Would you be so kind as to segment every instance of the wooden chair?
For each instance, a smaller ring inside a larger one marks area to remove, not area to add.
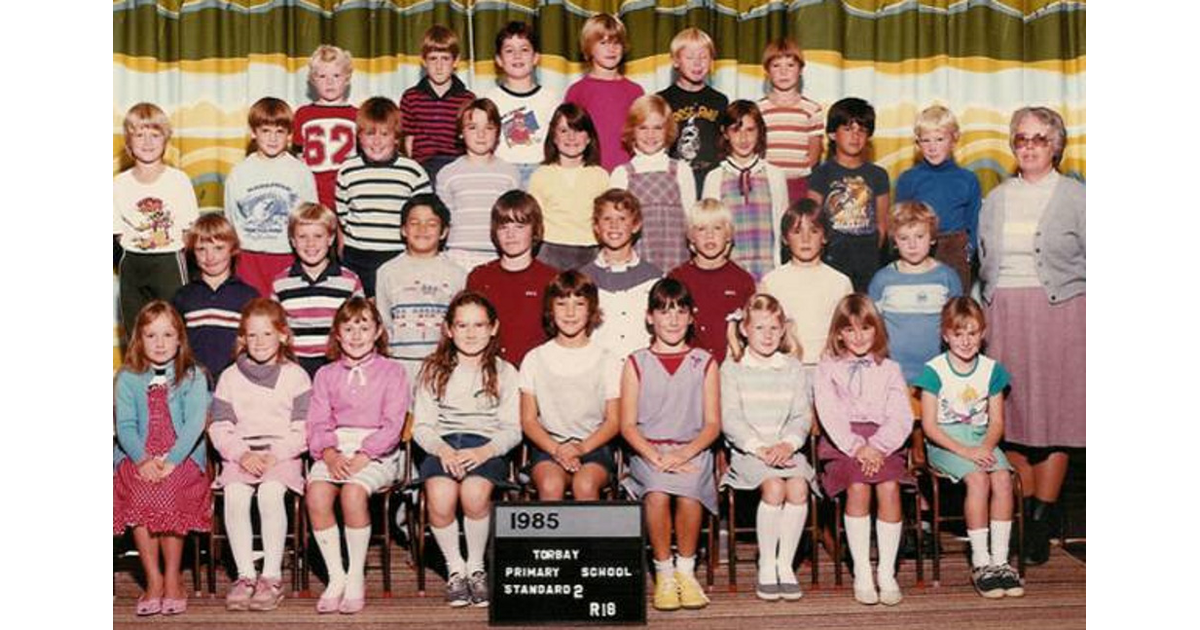
[[[426,568],[425,556],[428,545],[428,537],[432,535],[428,525],[427,497],[424,491],[424,483],[414,471],[419,470],[420,463],[427,455],[411,438],[411,433],[406,431],[407,438],[404,442],[406,461],[413,463],[405,468],[403,481],[395,486],[393,491],[410,495],[411,499],[405,500],[402,509],[408,510],[406,520],[409,536],[411,560],[417,572],[417,594],[423,598],[426,594]],[[516,481],[515,465],[509,460],[509,477],[507,485],[496,485],[494,496],[499,493],[499,500],[510,501],[518,500],[521,487]]]
[[[728,588],[729,592],[737,592],[737,539],[739,534],[755,534],[755,526],[737,526],[737,515],[736,498],[739,493],[751,494],[757,491],[740,490],[727,487],[720,490],[727,509],[727,555],[729,582]],[[819,573],[818,550],[819,544],[818,505],[819,497],[809,489],[809,522],[808,528],[812,550],[811,569],[812,589],[819,588]],[[724,476],[729,467],[727,452],[723,449],[719,452],[717,462],[718,480]],[[815,459],[817,434],[814,430],[808,437],[808,461],[813,464]]]
[[[292,594],[297,595],[302,589],[306,569],[305,565],[306,553],[307,510],[304,509],[302,496],[288,490],[285,495],[285,508],[291,525],[285,539],[285,559],[290,560],[290,574]],[[213,489],[210,510],[212,527],[206,538],[206,547],[208,555],[207,570],[208,594],[215,595],[218,564],[222,564],[222,551],[228,538],[223,521],[224,511],[224,489]],[[210,479],[215,479],[220,472],[219,455],[210,445],[207,461]],[[257,517],[257,510],[251,510],[252,523],[260,526],[254,529],[253,540],[261,544],[261,526]],[[256,492],[254,503],[258,501]]]
[[[381,562],[377,565],[366,564],[365,569],[379,569],[382,577],[384,598],[392,598],[392,577],[391,554],[393,541],[392,528],[392,497],[403,485],[399,482],[394,482],[370,496],[368,502],[371,524],[371,533],[369,544],[381,546]],[[319,553],[305,561],[306,570],[301,573],[302,577],[301,592],[307,596],[310,592],[310,574],[315,571],[314,558],[323,564],[323,559]],[[310,545],[311,527],[304,539],[304,549],[307,554],[317,547],[314,543]],[[334,501],[335,513],[340,514],[340,502]],[[309,474],[306,469],[306,479]],[[340,524],[345,519],[339,519]]]
[[[965,517],[961,510],[955,513],[947,514],[942,511],[942,485],[948,484],[954,497],[965,496],[965,485],[951,483],[948,477],[928,464],[926,453],[927,444],[923,432],[919,427],[913,431],[913,459],[917,462],[914,470],[919,477],[926,479],[931,491],[932,523],[934,542],[932,553],[932,577],[934,586],[940,586],[940,569],[941,551],[939,543],[943,524],[957,522],[965,522]],[[1017,567],[1018,575],[1025,577],[1023,492],[1020,476],[1014,470],[1011,475],[1012,483],[1015,532],[1016,543],[1015,548],[1018,560]],[[919,567],[924,563],[919,552],[917,561]],[[957,499],[957,505],[962,506],[962,501]]]

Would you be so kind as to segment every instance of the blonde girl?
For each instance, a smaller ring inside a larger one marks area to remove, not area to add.
[[[902,526],[899,482],[906,477],[904,445],[912,429],[912,413],[909,394],[899,364],[888,358],[888,337],[881,317],[869,297],[856,292],[843,298],[835,309],[829,329],[825,353],[817,367],[814,391],[816,407],[824,434],[817,450],[823,465],[821,483],[830,497],[846,491],[845,526],[847,541],[854,564],[854,597],[861,604],[897,605],[903,598],[894,573]],[[870,569],[870,507],[873,494],[879,503],[875,527],[878,540],[878,591]]]
[[[490,523],[491,494],[496,486],[509,484],[508,466],[503,457],[521,441],[517,370],[501,358],[498,337],[499,320],[492,304],[480,294],[463,290],[451,301],[445,316],[442,339],[421,368],[415,405],[413,438],[428,456],[419,465],[420,477],[424,482],[431,529],[448,565],[446,601],[452,607],[489,605],[484,559]],[[467,545],[467,558],[460,553],[457,511],[462,507]]]
[[[730,359],[721,366],[722,429],[731,450],[730,465],[720,484],[740,490],[761,490],[756,520],[759,553],[756,595],[763,600],[797,600],[803,596],[792,565],[808,513],[808,485],[814,482],[815,473],[800,449],[805,445],[812,422],[810,384],[799,358],[800,349],[778,300],[768,294],[756,294],[745,304],[742,320],[730,323]]]
[[[328,583],[316,606],[318,612],[352,614],[361,611],[365,604],[364,564],[371,531],[368,497],[394,482],[399,469],[401,431],[410,400],[408,378],[402,366],[387,357],[388,343],[382,321],[374,306],[362,296],[349,298],[337,311],[333,320],[327,356],[332,362],[320,368],[315,376],[307,417],[307,435],[309,452],[315,462],[309,473],[306,502],[314,536],[328,572]],[[341,505],[349,564],[343,566],[340,535],[334,512],[334,501]]]
[[[575,270],[561,272],[547,287],[544,300],[543,319],[550,340],[527,353],[521,368],[521,416],[523,432],[532,445],[530,473],[540,500],[561,500],[569,489],[575,500],[596,500],[616,469],[609,442],[619,431],[619,403],[622,362],[610,351],[592,341],[591,334],[601,322],[598,287],[589,277]]]
[[[139,311],[133,323],[129,348],[115,382],[115,427],[117,440],[113,481],[113,535],[120,535],[130,526],[146,580],[146,589],[134,608],[138,616],[182,614],[187,609],[187,598],[180,574],[184,537],[189,531],[210,531],[210,492],[205,473],[204,427],[210,397],[205,373],[197,364],[188,343],[184,323],[177,311],[164,300],[152,300]]]
[[[289,490],[302,495],[304,490],[301,456],[307,449],[305,427],[312,385],[306,372],[296,363],[292,337],[282,305],[265,298],[254,298],[242,311],[236,339],[236,361],[222,373],[215,390],[208,433],[213,446],[222,458],[222,467],[213,487],[224,488],[224,519],[238,575],[225,597],[227,610],[274,610],[283,598],[281,573],[283,552],[288,525],[283,495]],[[262,573],[256,577],[252,553],[253,545],[250,504],[257,493],[264,556]]]
[[[694,330],[694,301],[686,286],[674,278],[659,280],[650,291],[645,322],[652,331],[651,345],[633,352],[626,361],[622,377],[620,418],[622,435],[634,452],[625,484],[631,495],[642,500],[652,550],[656,580],[653,606],[660,610],[694,609],[706,607],[708,600],[694,574],[697,544],[704,509],[717,513],[711,444],[720,434],[719,374],[716,362],[706,350],[691,347]],[[671,534],[675,533],[678,558],[672,557]]]
[[[674,142],[677,130],[672,110],[663,97],[653,94],[640,96],[633,104],[626,119],[622,140],[624,146],[634,156],[630,161],[615,168],[610,181],[612,187],[629,190],[640,201],[643,215],[642,233],[636,245],[639,255],[667,272],[688,260],[686,208],[692,207],[696,201],[695,178],[690,167],[686,162],[669,157],[667,150]]]

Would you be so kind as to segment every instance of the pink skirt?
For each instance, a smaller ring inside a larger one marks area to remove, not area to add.
[[[1058,304],[1051,304],[1041,288],[997,289],[987,310],[988,322],[986,353],[1003,364],[1011,376],[1011,391],[1005,406],[1005,441],[1033,447],[1085,447],[1086,407],[1086,295],[1081,295]]]

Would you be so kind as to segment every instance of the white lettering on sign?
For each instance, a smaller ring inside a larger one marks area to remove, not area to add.
[[[510,567],[505,567],[504,576],[516,578],[558,578],[560,567]]]
[[[609,566],[593,567],[589,566],[580,568],[580,574],[582,578],[620,577],[632,577],[632,573],[628,567],[622,566]]]
[[[578,560],[580,550],[576,549],[532,549],[532,553],[535,559],[544,561],[549,560]]]
[[[583,589],[582,585],[556,584],[503,584],[503,591],[505,595],[569,595],[577,599],[582,599],[583,595]]]

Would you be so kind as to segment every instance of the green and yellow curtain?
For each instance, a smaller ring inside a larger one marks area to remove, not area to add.
[[[355,60],[350,101],[357,103],[375,94],[396,98],[420,78],[420,47],[423,31],[436,22],[455,28],[462,41],[461,77],[478,93],[494,85],[494,34],[510,19],[535,24],[542,38],[541,82],[561,92],[584,72],[578,45],[580,26],[589,15],[602,11],[620,15],[631,34],[625,73],[648,91],[660,90],[672,82],[668,42],[682,27],[698,26],[715,39],[719,56],[711,83],[732,98],[760,99],[765,86],[759,58],[766,41],[777,36],[792,36],[805,51],[804,92],[826,106],[845,95],[867,98],[878,111],[873,157],[895,177],[915,161],[911,127],[916,113],[934,101],[951,107],[964,129],[957,153],[959,162],[978,173],[986,191],[1014,167],[1007,145],[1007,124],[1012,110],[1027,104],[1048,105],[1064,115],[1070,138],[1062,169],[1082,177],[1086,176],[1086,3],[1081,0],[548,0],[489,1],[485,0],[120,0],[113,3],[113,171],[123,168],[121,121],[129,105],[145,100],[157,103],[170,114],[175,131],[168,159],[192,176],[203,208],[220,207],[222,178],[245,154],[248,136],[245,117],[248,106],[261,96],[278,96],[297,106],[308,101],[306,60],[317,45],[328,42],[350,50]]]

